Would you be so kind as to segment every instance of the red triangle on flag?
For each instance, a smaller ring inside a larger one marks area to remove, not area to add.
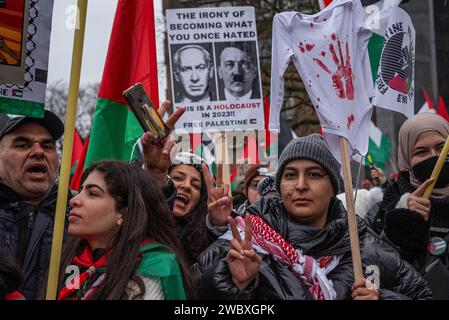
[[[76,127],[74,131],[74,136],[72,154],[71,163],[71,167],[72,169],[77,160],[79,164],[79,158],[80,160],[83,150],[83,142],[81,138],[77,129]]]
[[[319,6],[320,6],[320,10],[321,10],[328,6],[333,0],[318,0]]]
[[[438,111],[437,109],[438,114],[444,118],[449,122],[449,115],[445,104],[443,99],[442,99],[441,95],[439,95],[438,106]]]
[[[80,157],[78,160],[78,164],[76,170],[73,175],[70,182],[69,188],[73,190],[78,190],[80,189],[80,185],[83,172],[84,172],[84,168],[86,156],[89,143],[89,137],[85,140],[84,144]]]
[[[427,93],[425,89],[423,88],[422,87],[423,94],[428,105],[429,109],[435,109],[433,102],[432,102]]]

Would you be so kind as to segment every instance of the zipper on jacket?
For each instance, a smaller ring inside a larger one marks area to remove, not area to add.
[[[34,213],[33,211],[29,213],[28,224],[28,228],[31,229],[32,229],[34,222]]]

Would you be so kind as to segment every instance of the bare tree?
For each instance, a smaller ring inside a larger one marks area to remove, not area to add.
[[[82,139],[85,139],[90,134],[99,86],[99,82],[91,84],[83,85],[79,90],[77,113],[75,124]],[[68,85],[61,80],[48,85],[47,86],[45,108],[55,113],[65,123],[66,111],[66,107],[68,92]],[[61,139],[57,146],[59,153],[62,149],[63,139]]]

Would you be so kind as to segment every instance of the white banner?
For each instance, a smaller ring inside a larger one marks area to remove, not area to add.
[[[412,117],[414,113],[414,78],[415,56],[415,30],[409,16],[403,9],[396,7],[392,11],[386,31],[384,45],[381,56],[380,63],[375,85],[376,94],[373,103],[376,106],[402,113],[408,117]]]
[[[0,62],[1,79],[0,84],[0,112],[15,114],[20,114],[39,117],[43,116],[48,67],[49,47],[50,41],[53,5],[53,0],[18,0],[14,1],[6,1],[0,11],[0,17],[10,16],[9,23],[3,25],[3,19],[0,28],[0,41],[4,41],[4,45],[0,49],[0,53],[7,58],[3,60],[3,64]],[[27,30],[25,47],[19,45],[18,39],[23,36],[23,32],[18,33],[17,22],[10,17],[17,17],[22,7],[26,8],[29,2],[29,8],[25,25]],[[17,72],[12,69],[20,63],[14,56],[19,59],[20,55],[10,53],[18,53],[18,50],[23,50],[24,73],[19,81],[17,81]]]
[[[264,129],[264,113],[261,83],[254,7],[220,7],[218,8],[199,8],[167,10],[167,26],[172,82],[173,101],[175,109],[181,106],[186,107],[186,112],[176,124],[176,128],[194,132],[212,130],[222,131],[233,130]]]

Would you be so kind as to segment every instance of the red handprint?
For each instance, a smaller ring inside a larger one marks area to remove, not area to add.
[[[305,46],[304,48],[304,44],[301,42],[300,41],[299,48],[304,54],[305,50],[310,51],[316,46],[313,44],[305,44]]]
[[[332,39],[333,41],[337,40],[338,47],[339,51],[339,59],[337,56],[333,42],[329,46],[329,50],[331,54],[333,60],[337,68],[336,72],[332,73],[328,67],[318,58],[313,59],[325,72],[331,75],[332,80],[334,89],[336,90],[339,98],[343,99],[354,100],[354,90],[352,70],[351,64],[351,60],[349,52],[348,41],[345,46],[346,52],[346,58],[344,58],[342,51],[341,45],[341,41],[337,38],[335,34],[332,34]],[[321,56],[325,56],[325,52],[321,52]]]
[[[355,118],[353,114],[349,115],[351,116],[348,116],[347,120],[348,120],[347,124],[348,130],[349,130],[352,124],[355,120]]]

